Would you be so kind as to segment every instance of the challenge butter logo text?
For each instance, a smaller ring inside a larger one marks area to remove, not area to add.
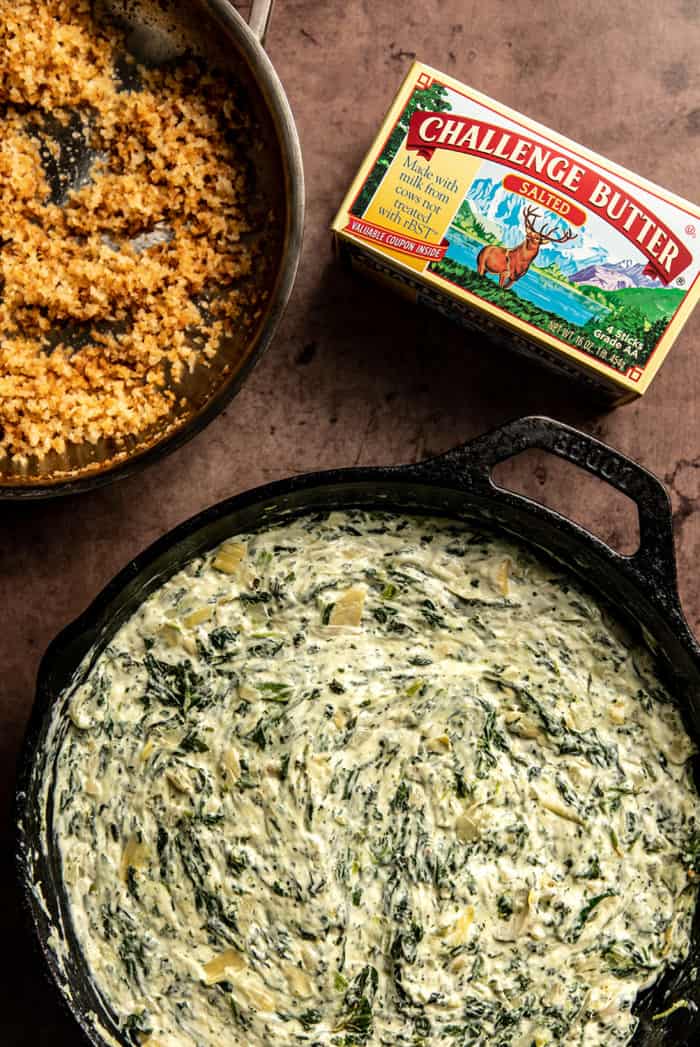
[[[648,273],[667,284],[678,277],[692,262],[692,256],[665,223],[626,192],[573,157],[527,137],[485,122],[438,112],[417,111],[411,117],[406,147],[429,161],[437,148],[461,152],[497,161],[506,166],[530,172],[549,185],[563,189],[577,201],[597,214],[637,245],[649,260]]]

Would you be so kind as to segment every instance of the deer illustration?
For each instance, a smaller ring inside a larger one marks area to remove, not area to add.
[[[534,206],[526,205],[523,211],[525,230],[525,239],[515,247],[509,248],[496,245],[486,245],[480,252],[477,258],[477,268],[479,275],[484,275],[488,272],[499,275],[499,287],[506,289],[526,273],[537,255],[542,244],[551,242],[562,244],[574,239],[577,234],[569,230],[560,237],[554,235],[554,225],[547,230],[543,222],[538,230],[535,226],[535,221],[544,217]]]

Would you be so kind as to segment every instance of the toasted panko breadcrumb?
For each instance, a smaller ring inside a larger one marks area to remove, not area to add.
[[[177,402],[171,386],[198,363],[215,356],[221,337],[245,322],[254,304],[252,290],[235,288],[254,268],[253,249],[240,241],[250,229],[245,149],[235,138],[249,126],[228,81],[205,72],[193,62],[163,69],[131,68],[140,89],[127,91],[117,75],[115,61],[124,51],[120,32],[93,21],[88,0],[0,0],[0,455],[18,462],[76,445],[108,440],[114,447],[167,419]],[[59,148],[52,134],[57,122],[87,140],[95,158],[86,182],[58,196],[45,171],[46,154],[58,159]]]

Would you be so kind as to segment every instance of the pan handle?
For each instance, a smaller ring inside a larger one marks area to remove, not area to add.
[[[268,29],[274,3],[274,0],[252,0],[248,19],[248,23],[251,30],[262,44],[264,44]]]
[[[450,479],[477,495],[480,491],[530,505],[536,504],[526,497],[499,487],[492,479],[492,471],[496,465],[528,449],[537,448],[550,452],[579,466],[628,496],[636,505],[639,518],[640,545],[631,557],[620,554],[602,542],[608,554],[635,577],[636,581],[676,611],[680,610],[678,591],[671,503],[665,487],[653,474],[624,455],[591,436],[569,426],[546,417],[532,416],[515,420],[462,446],[421,464],[434,479]]]

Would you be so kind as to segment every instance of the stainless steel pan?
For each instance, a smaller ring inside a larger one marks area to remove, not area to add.
[[[277,221],[262,234],[266,265],[251,279],[268,295],[262,313],[245,335],[221,340],[218,354],[210,366],[200,366],[177,386],[178,397],[185,400],[160,425],[133,435],[126,446],[117,447],[106,442],[71,446],[65,453],[33,458],[21,466],[0,455],[0,499],[41,498],[83,491],[125,476],[173,451],[209,423],[235,395],[272,338],[291,291],[301,250],[304,209],[304,186],[301,153],[293,116],[282,86],[262,45],[274,0],[255,0],[250,6],[250,21],[248,25],[228,0],[94,0],[95,19],[115,18],[127,27],[126,48],[141,62],[156,64],[175,60],[188,51],[229,75],[242,87],[254,119],[256,149],[251,154],[253,187],[261,216],[272,211]],[[79,180],[92,163],[87,143],[74,142],[72,125],[65,130],[57,120],[55,132],[57,162],[47,167],[47,176],[58,195]]]

